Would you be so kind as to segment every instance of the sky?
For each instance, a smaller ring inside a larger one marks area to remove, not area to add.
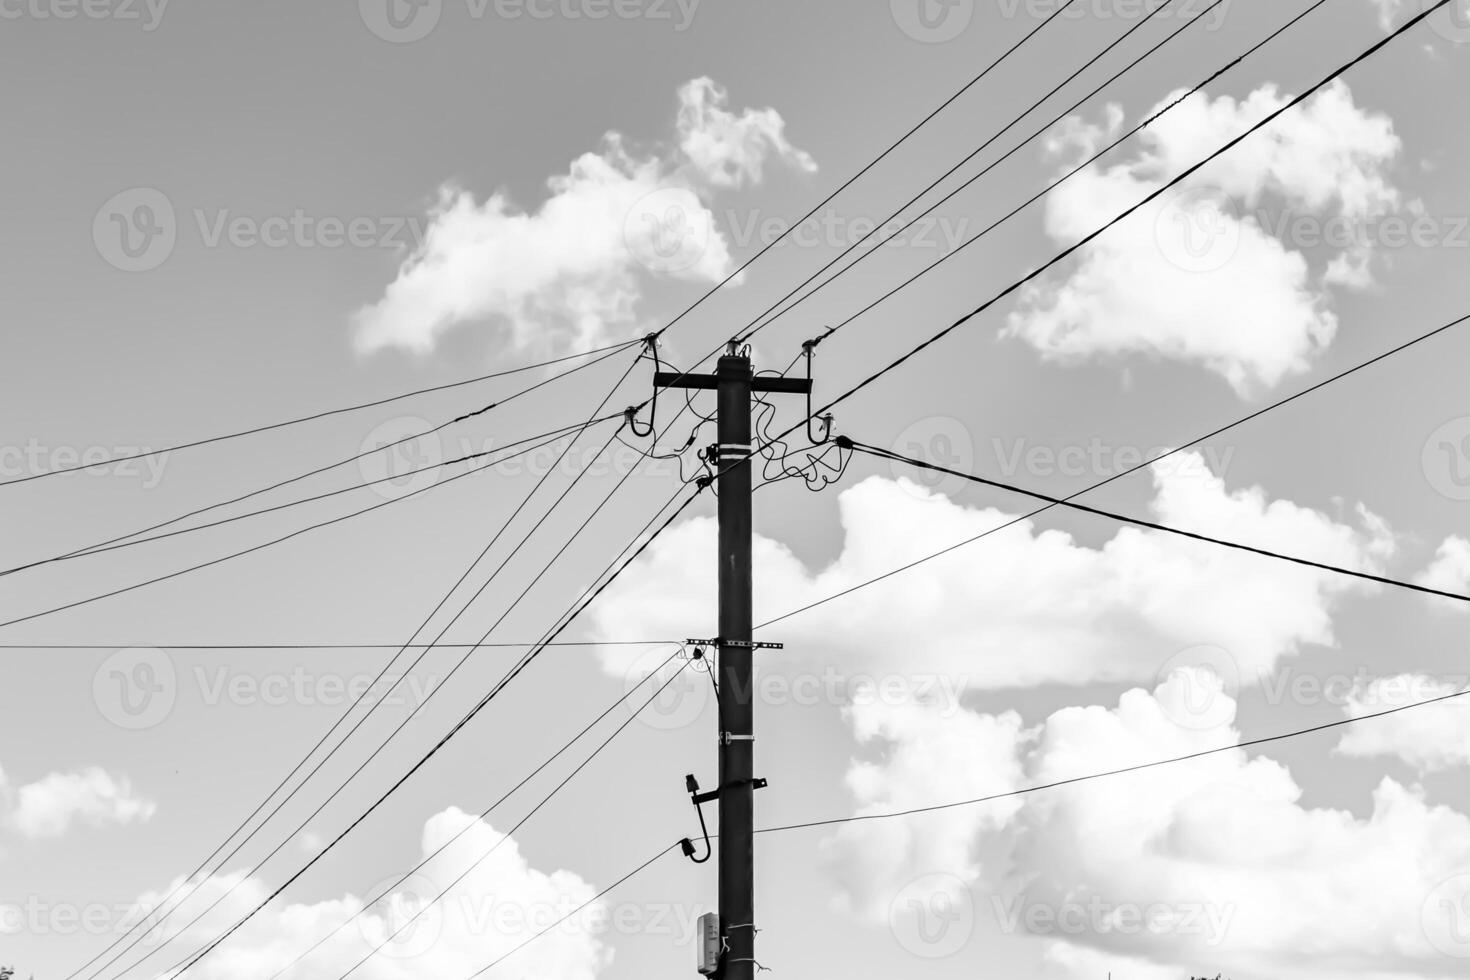
[[[667,325],[658,357],[693,369],[893,214],[911,216],[977,178],[750,340],[756,370],[785,370],[813,337],[819,406],[970,313],[982,311],[834,409],[834,431],[898,453],[1055,496],[1071,494],[1190,445],[1088,494],[1094,507],[1454,593],[1470,593],[1470,404],[1461,325],[1231,429],[1204,436],[1470,313],[1470,132],[1454,123],[1470,67],[1470,14],[1457,0],[1176,185],[1173,181],[1425,9],[1421,0],[359,0],[357,4],[0,0],[0,99],[6,124],[0,263],[0,962],[22,978],[167,977],[258,905],[266,904],[185,974],[209,979],[625,978],[693,972],[697,918],[715,908],[715,872],[679,855],[679,838],[699,835],[683,776],[715,785],[713,693],[679,641],[715,632],[715,521],[703,493],[546,650],[384,798],[561,621],[698,467],[645,456],[651,445],[614,420],[470,470],[461,457],[504,454],[650,398],[652,367],[636,340]],[[817,494],[778,481],[756,494],[757,956],[775,974],[1008,978],[1455,978],[1470,973],[1470,710],[1455,702],[1363,719],[1467,688],[1460,604],[1078,514],[866,455]],[[659,399],[660,455],[713,441],[706,403]],[[1025,43],[800,226],[797,222],[1024,37]],[[423,389],[441,391],[172,452],[162,450]],[[45,560],[154,528],[147,537],[245,515],[197,532],[56,562]],[[1201,751],[1189,762],[1037,792],[1019,791]],[[780,396],[773,431],[800,421],[801,399]],[[1283,742],[1241,743],[1355,718],[1364,720]],[[1005,798],[904,817],[883,815],[1001,794]]]

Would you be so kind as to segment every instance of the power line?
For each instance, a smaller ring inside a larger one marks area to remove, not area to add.
[[[208,568],[267,549],[313,531],[325,528],[406,500],[491,468],[487,465],[457,474],[432,485],[363,509],[310,525],[269,541],[173,572],[98,595],[75,601],[0,623],[0,628],[8,627],[111,598]],[[593,424],[620,419],[622,414],[606,416],[597,420]],[[523,455],[542,447],[534,446],[515,455]],[[558,436],[541,445],[547,445],[565,437]]]
[[[383,698],[369,704],[368,709],[342,738],[321,758],[307,775],[273,808],[269,814],[221,860],[216,870],[236,854],[285,807],[367,721],[392,692],[422,661],[433,647],[432,642],[421,651],[404,672],[394,680]],[[415,641],[495,545],[554,472],[576,441],[576,436],[563,449],[556,462],[549,467],[470,565],[409,638]],[[403,646],[388,660],[375,678],[246,820],[216,851],[216,855],[266,807],[345,721],[406,651]],[[343,782],[292,832],[255,865],[250,874],[255,874],[334,800],[439,691],[436,686],[353,773]],[[438,633],[436,641],[441,640],[555,510],[588,471],[584,467],[521,541],[501,562],[491,575]],[[578,433],[586,431],[631,374],[637,363],[637,359],[630,364],[593,411]],[[242,882],[237,882],[185,926],[190,928],[227,898]],[[140,933],[133,941],[92,974],[94,978],[139,942],[147,933]],[[149,959],[160,950],[159,946],[122,970],[127,973]],[[475,651],[472,647],[464,654],[455,670]],[[182,905],[182,900],[158,922],[165,920]],[[598,454],[602,453],[612,441],[611,437]]]
[[[374,812],[461,731],[547,647],[542,643],[527,655],[516,668],[498,683],[444,736],[360,816],[315,855],[307,864],[225,932],[210,943],[172,975],[172,980],[176,980],[211,952],[282,893],[328,853]],[[636,561],[652,542],[668,529],[699,495],[697,491],[686,498],[684,502],[604,583],[558,626],[547,642],[553,641],[620,576]]]
[[[1189,754],[1037,785],[1013,791],[942,804],[881,813],[817,820],[757,829],[755,834],[771,834],[865,822],[903,818],[1021,797],[1059,788],[1197,760],[1201,758],[1254,748],[1336,729],[1469,696],[1468,690],[1377,712],[1339,720],[1317,726]],[[551,932],[650,867],[677,847],[677,843],[662,850],[558,920],[530,937],[465,980],[475,980],[517,952]],[[719,834],[710,834],[711,839],[717,839]]]
[[[426,909],[441,900],[485,861],[507,840],[511,838],[605,750],[620,735],[638,718],[641,713],[678,679],[693,661],[688,659],[683,665],[658,687],[656,691],[595,748],[580,764],[558,783],[493,845],[436,895],[414,912],[413,916],[400,924],[394,932],[340,976],[338,980],[345,980],[359,969],[420,917]],[[281,973],[277,973],[270,980],[277,980]]]
[[[473,980],[487,973],[522,949],[559,927],[597,902],[633,878],[641,874],[654,864],[679,846],[677,842],[663,849],[630,872],[626,874],[556,921],[469,976],[464,980]]]
[[[638,691],[678,657],[683,650],[683,644],[674,644],[680,647],[648,675],[641,680],[579,732],[560,747],[556,752],[535,768],[519,782],[482,811],[476,821],[466,826],[391,884],[376,898],[365,901],[363,908],[344,921],[272,975],[270,980],[276,980],[361,916],[364,912],[427,866],[437,857],[459,840],[473,827],[485,819],[512,796],[545,770],[616,710],[627,702]],[[653,696],[631,714],[628,720],[594,750],[587,760],[580,766],[518,824],[503,836],[508,838],[583,768],[594,758],[671,684],[680,676],[685,668],[681,668],[659,687]],[[434,901],[444,897],[442,892]],[[393,938],[389,936],[384,945]]]
[[[0,577],[55,563],[93,556],[207,530],[356,492],[370,487],[469,462],[551,436],[560,437],[581,430],[581,425],[570,425],[547,433],[543,433],[489,450],[356,484],[308,497],[282,503],[215,521],[146,537],[127,536],[117,539],[118,543],[99,545],[0,571]],[[547,443],[543,442],[529,449],[528,453],[544,447]],[[493,466],[516,457],[508,457]]]
[[[1043,501],[1049,504],[1172,535],[1349,577],[1463,602],[1470,603],[1469,596],[1324,563],[1185,530],[1105,510],[913,458],[839,436],[839,442],[876,457],[903,463],[914,467],[955,476],[966,481]]]
[[[1,487],[177,452],[311,422],[334,416],[381,406],[419,396],[453,389],[543,368],[609,351],[615,352],[639,344],[642,340],[633,340],[564,356],[536,363],[460,381],[424,388],[355,405],[323,411],[309,415],[176,445],[169,448],[110,458],[100,462],[52,470],[0,482]]]
[[[797,221],[793,223],[657,332],[653,337],[658,338],[751,267],[758,260],[872,170],[905,142],[982,80],[1054,20],[1066,12],[1077,0],[1066,0],[1033,29],[1011,45],[997,58],[868,163],[834,190]]]
[[[1125,220],[1284,114],[1293,110],[1329,83],[1383,49],[1453,0],[1434,0],[1433,4],[1306,90],[1260,120],[1201,160],[1190,166],[1104,224],[995,295],[814,411],[810,411],[797,423],[753,449],[760,453],[813,419],[818,418],[905,364],[910,360],[1094,241],[1115,225]],[[829,336],[844,324],[840,324],[823,336]],[[901,285],[886,295],[890,295],[905,287]]]
[[[1375,365],[1403,351],[1436,337],[1469,320],[1469,313],[1412,339],[1275,402],[1166,451],[1151,459],[1119,472],[1080,490],[1065,499],[1070,501],[1133,474],[1314,393],[1330,385]],[[992,529],[846,589],[762,623],[756,629],[764,629],[898,575],[1011,527],[1041,515],[1058,505],[1049,504]]]
[[[169,651],[334,651],[402,649],[530,649],[539,643],[522,641],[490,643],[420,643],[398,644],[368,643],[248,643],[226,644],[212,643],[166,644],[139,642],[100,644],[33,643],[29,644],[0,644],[0,650],[58,650],[83,651],[134,649],[145,649]],[[655,640],[605,641],[569,641],[545,645],[558,648],[580,648],[634,646],[661,646],[681,642],[673,639]]]
[[[1324,732],[1429,706],[1470,695],[1470,689],[1369,714],[1339,720],[1305,729],[1127,767],[1060,780],[1013,791],[949,803],[897,811],[813,821],[756,830],[758,834],[776,833],[862,822],[892,819],[948,810],[1019,797],[1062,787],[1168,766],[1234,751],[1239,751]]]
[[[737,342],[746,342],[826,287],[989,173],[1016,153],[1046,133],[1049,129],[1208,15],[1216,7],[1229,0],[1213,0],[1209,6],[1187,19],[1175,30],[1022,141],[888,235],[870,250],[785,308],[774,312],[804,288],[878,234],[905,211],[974,159],[1056,94],[1169,7],[1173,0],[1164,0],[1126,31],[1076,69],[1066,78],[884,219],[750,322]],[[1317,0],[1318,7],[1327,0]]]
[[[443,430],[453,425],[482,415],[537,390],[585,369],[599,365],[631,345],[623,345],[593,360],[542,380],[504,398],[420,432],[294,476],[230,499],[216,502],[170,518],[162,522],[105,540],[44,561],[9,570],[5,574],[46,563],[76,557],[105,549],[109,546],[158,531],[185,520],[271,492]]]
[[[1206,86],[1222,76],[1246,58],[1274,40],[1323,4],[1326,0],[1318,0],[1315,4],[1305,10],[1273,32],[1260,42],[1217,70],[1194,86],[1188,91],[1119,137],[1058,179],[976,234],[956,248],[922,270],[910,277],[869,304],[825,331],[817,337],[814,343],[819,343],[845,327],[938,267],[953,258],[1038,200],[1095,163],[1108,153],[1136,135],[1182,102],[1203,90]],[[1124,214],[1087,239],[1065,252],[1035,274],[1037,275],[1074,253],[1098,234],[1128,215]],[[1162,193],[1212,160],[1212,156],[1164,187],[1160,191],[1141,202],[1134,210],[1140,209]],[[1352,66],[1355,62],[1344,67],[1332,76],[1305,94],[1310,95],[1329,81]],[[1027,278],[990,302],[994,303],[1030,280]],[[1231,143],[1221,149],[1218,153],[1223,153],[1235,144]],[[863,255],[848,268],[855,266],[867,255]],[[1269,122],[1274,116],[1282,113],[1275,113],[1264,122]],[[964,188],[956,188],[955,194]],[[935,207],[944,202],[936,202]],[[838,275],[848,270],[844,269]],[[1392,37],[1384,40],[1392,40]],[[1295,103],[1288,107],[1294,107]]]

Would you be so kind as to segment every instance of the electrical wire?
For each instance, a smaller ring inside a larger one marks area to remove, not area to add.
[[[1121,471],[1078,491],[1065,499],[1069,501],[1131,475],[1283,407],[1379,363],[1393,356],[1436,337],[1470,320],[1470,314],[1466,314],[1281,399],[1166,451],[1153,458]],[[1044,514],[1057,504],[1048,505],[1017,517],[1013,520],[861,583],[760,624],[755,630],[764,629],[908,571],[1011,527]]]
[[[168,454],[262,433],[393,403],[415,397],[463,387],[543,368],[610,351],[615,352],[642,342],[634,340],[576,353],[532,364],[464,380],[416,390],[346,407],[327,410],[305,416],[179,444],[169,448],[110,458],[100,462],[57,469],[0,482],[1,487]]]
[[[769,834],[871,821],[893,819],[949,810],[1020,797],[1059,788],[1178,764],[1216,755],[1249,749],[1332,730],[1438,704],[1470,695],[1470,689],[1427,700],[1299,730],[1174,757],[1056,781],[1012,791],[948,803],[897,811],[811,821],[756,830],[755,834]]]
[[[748,323],[737,342],[746,342],[889,243],[894,241],[940,207],[984,177],[1015,154],[1042,136],[1073,112],[1197,23],[1203,21],[1212,10],[1230,0],[1214,0],[1197,14],[1184,20],[1179,27],[1029,136],[888,235],[870,250],[785,308],[780,307],[792,297],[884,230],[904,212],[978,156],[1074,80],[1096,64],[1167,8],[1175,0],[1164,0],[1118,37],[968,154],[797,286]],[[1314,9],[1327,1],[1317,0]]]
[[[434,647],[432,643],[422,649],[408,667],[393,682],[383,697],[369,704],[368,709],[337,743],[316,764],[312,769],[233,850],[220,861],[219,868],[237,853],[279,813],[350,739],[422,661]],[[344,781],[289,835],[254,866],[250,873],[229,888],[184,928],[191,927],[227,898],[240,884],[258,871],[332,802],[381,752],[428,703],[443,685],[434,688],[352,774]],[[486,557],[575,445],[575,437],[563,449],[557,460],[549,467],[476,558],[410,637],[410,642],[416,640],[478,565]],[[435,641],[441,640],[549,517],[588,471],[584,467],[541,518],[494,570],[489,577],[439,632]],[[406,646],[391,657],[374,680],[345,711],[328,731],[256,810],[256,814],[301,770],[315,753],[364,700],[406,651]],[[586,432],[631,374],[638,362],[634,360],[602,399],[579,431]],[[141,933],[133,942],[91,975],[92,980],[144,937]],[[160,945],[123,970],[128,973],[161,950]],[[445,679],[445,683],[474,652],[472,646]],[[599,457],[612,442],[610,438],[598,453]],[[253,813],[236,833],[253,819]]]
[[[1058,506],[1127,524],[1214,545],[1353,578],[1448,599],[1470,603],[1470,596],[1324,563],[1185,530],[1154,522],[1120,514],[920,460],[858,442],[849,440],[854,449],[876,457],[954,476],[966,481],[1043,501],[1053,506]]]
[[[230,499],[213,503],[173,517],[158,523],[44,560],[7,570],[4,574],[93,553],[125,541],[155,532],[191,518],[263,495],[357,461],[439,432],[451,426],[485,414],[521,397],[585,369],[597,366],[631,345],[624,344],[608,353],[586,363],[547,378],[499,400],[425,430],[324,466],[319,467]]]
[[[447,478],[434,484],[362,509],[309,525],[263,543],[150,579],[104,593],[43,610],[0,623],[0,628],[5,628],[114,597],[177,578],[273,547],[313,531],[323,529],[404,501],[491,468],[495,464],[488,464]],[[503,462],[529,453],[566,437],[558,436],[541,445],[535,446],[498,462]],[[606,416],[595,421],[593,425],[622,418],[620,414]]]
[[[653,679],[680,655],[683,650],[683,644],[674,644],[678,649],[579,732],[565,743],[552,755],[535,768],[519,782],[482,811],[476,821],[468,824],[452,837],[423,859],[414,867],[385,888],[377,897],[365,901],[362,909],[345,920],[309,948],[272,975],[268,980],[277,980],[366,912],[370,908],[427,866],[481,821],[486,819],[512,796],[552,765],[558,759],[616,710],[626,703],[649,681]],[[631,714],[628,720],[594,750],[590,756],[571,775],[575,776],[643,711],[667,689],[682,673],[682,668],[656,690],[653,696]],[[516,826],[502,836],[502,840],[507,839],[532,815],[573,778],[569,776]],[[410,923],[406,923],[373,952],[379,951]],[[450,889],[446,888],[434,901],[439,899]],[[424,904],[426,909],[432,902]]]
[[[514,680],[547,646],[542,644],[522,659],[521,663],[488,693],[444,736],[386,791],[357,818],[326,845],[305,865],[249,912],[176,971],[171,971],[172,980],[176,980],[226,940],[295,882],[371,815],[438,753]],[[668,529],[699,495],[697,491],[688,497],[652,535],[556,629],[547,642],[553,641],[639,558],[649,545]]]

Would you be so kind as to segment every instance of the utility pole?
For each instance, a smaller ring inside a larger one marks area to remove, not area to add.
[[[751,412],[752,392],[804,394],[812,390],[809,379],[755,378],[749,357],[732,342],[713,376],[659,372],[654,379],[657,387],[717,390],[717,443],[715,455],[719,535],[719,636],[708,644],[718,649],[718,740],[719,790],[702,797],[719,799],[718,873],[719,925],[722,951],[716,976],[720,980],[752,980],[756,971],[754,893],[754,790],[766,784],[754,777],[753,650],[778,645],[753,643],[752,494],[753,453]]]

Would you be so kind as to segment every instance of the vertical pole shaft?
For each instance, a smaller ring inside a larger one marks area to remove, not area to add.
[[[717,371],[719,468],[718,485],[719,561],[719,629],[722,642],[719,652],[719,900],[721,929],[726,944],[718,980],[752,980],[754,973],[753,730],[752,627],[753,623],[751,409],[752,371],[749,358],[732,354],[721,358]],[[744,645],[733,646],[727,641],[743,641]]]

